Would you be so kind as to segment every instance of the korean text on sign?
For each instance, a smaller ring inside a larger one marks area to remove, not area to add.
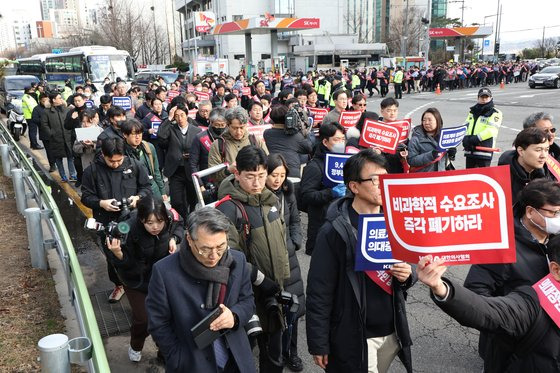
[[[348,159],[353,155],[351,154],[347,154],[327,153],[325,157],[325,166],[323,178],[323,183],[325,186],[330,188],[335,186],[338,184],[343,183],[343,171],[344,165]]]
[[[359,216],[358,231],[358,237],[356,251],[356,256],[355,271],[381,270],[385,270],[390,268],[392,264],[398,262],[392,258],[391,248],[383,214],[367,214]]]
[[[501,263],[507,263],[515,260],[515,244],[513,236],[513,220],[511,208],[511,196],[509,167],[501,166],[469,170],[453,171],[443,174],[435,172],[431,173],[400,175],[385,175],[381,177],[386,219],[394,258],[407,261],[416,262],[424,255],[431,254],[445,259],[448,264]]]

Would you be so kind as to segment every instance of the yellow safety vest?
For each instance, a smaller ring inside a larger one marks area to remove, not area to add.
[[[465,122],[468,126],[466,135],[477,135],[481,143],[479,146],[494,148],[496,147],[496,141],[501,124],[503,119],[503,115],[501,111],[495,108],[490,116],[479,116],[475,123],[473,114],[470,112]],[[472,151],[465,151],[465,155],[471,155],[486,158],[491,158],[493,154],[492,152],[474,150]]]
[[[32,116],[33,109],[37,106],[37,102],[35,100],[32,96],[28,94],[24,94],[22,98],[22,109],[25,120],[29,120],[33,117]]]

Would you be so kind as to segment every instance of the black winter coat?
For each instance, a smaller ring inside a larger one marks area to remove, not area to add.
[[[58,106],[60,107],[52,107],[44,111],[41,118],[41,131],[49,142],[49,150],[52,158],[67,158],[66,148],[71,150],[73,145],[71,138],[73,132],[64,128],[64,123],[67,112],[67,107]]]
[[[294,177],[299,178],[301,175],[301,160],[300,155],[311,155],[313,148],[309,139],[305,138],[301,132],[298,132],[292,135],[287,135],[283,128],[271,128],[264,131],[263,136],[270,153],[278,153],[283,155],[287,163],[289,171],[288,177]]]
[[[147,294],[150,277],[153,265],[161,259],[169,255],[169,240],[174,237],[178,248],[184,233],[183,225],[183,221],[179,214],[168,211],[168,218],[167,225],[159,235],[155,236],[146,231],[142,222],[137,219],[137,210],[133,210],[126,222],[130,225],[130,230],[125,244],[121,243],[121,249],[123,254],[123,258],[119,259],[111,252],[109,252],[109,260],[115,266],[120,280],[128,287],[133,288]]]
[[[540,178],[550,180],[555,180],[554,176],[552,176],[546,164],[545,164],[543,168],[534,170],[530,173],[527,173],[519,163],[518,160],[518,154],[516,150],[508,150],[501,155],[498,161],[498,165],[510,165],[510,172],[512,191],[512,203],[515,205],[518,200],[520,191],[531,181]]]
[[[109,222],[118,220],[121,212],[109,212],[100,207],[100,201],[114,198],[118,201],[133,196],[138,195],[142,198],[152,194],[151,184],[146,167],[138,161],[125,156],[122,165],[115,169],[113,169],[107,166],[103,157],[97,157],[91,165],[84,170],[81,189],[82,191],[81,202],[86,206],[93,210],[93,217],[99,222],[105,225]]]
[[[111,138],[120,138],[124,141],[126,142],[122,133],[119,129],[115,129],[110,123],[97,138],[96,146],[96,150],[101,149],[101,145],[104,139]]]
[[[191,146],[190,154],[190,158],[189,160],[192,173],[207,169],[208,167],[208,157],[211,144],[213,143],[218,136],[213,132],[213,127],[209,127],[208,130],[203,131],[197,134],[194,139]]]
[[[364,373],[368,371],[366,332],[366,318],[375,316],[375,310],[366,310],[365,282],[370,280],[365,273],[354,271],[356,242],[357,233],[350,223],[348,211],[353,199],[348,196],[334,202],[329,208],[326,222],[322,227],[317,237],[317,244],[311,260],[307,284],[307,304],[306,324],[308,348],[311,355],[329,355],[326,372],[349,373]],[[393,307],[396,335],[401,348],[399,356],[408,372],[412,372],[412,361],[410,351],[411,341],[405,306],[406,290],[417,281],[416,273],[414,269],[407,282],[402,284],[397,281],[392,281],[393,297]]]
[[[334,198],[332,195],[332,188],[324,187],[323,180],[325,161],[325,153],[327,149],[323,144],[319,144],[316,149],[314,157],[310,161],[304,168],[300,186],[301,200],[304,201],[307,208],[308,218],[308,226],[306,246],[306,252],[310,254],[315,246],[315,240],[320,227],[323,225],[328,207],[330,203]]]
[[[156,118],[155,121],[160,121],[160,126],[168,117],[168,113],[164,110],[162,110],[161,114],[158,115],[158,114],[152,111],[151,111],[145,115],[143,119],[141,121],[144,127],[143,136],[144,141],[149,141],[153,142],[153,140],[157,140],[157,136],[156,138],[152,138],[148,131],[152,127],[151,123],[153,118]]]
[[[190,154],[193,141],[196,135],[203,130],[192,124],[192,122],[189,118],[187,135],[183,136],[181,131],[177,123],[167,120],[161,124],[158,133],[159,144],[161,148],[166,149],[166,152],[164,174],[168,178],[172,176],[180,166],[184,166],[189,179],[192,172],[190,168],[190,163],[188,158],[184,159],[182,154]]]
[[[47,135],[41,125],[41,120],[42,116],[46,109],[45,107],[40,104],[36,105],[32,112],[32,115],[31,122],[34,122],[36,124],[39,131],[39,139],[48,141],[49,139]]]
[[[303,240],[303,234],[301,224],[301,220],[295,197],[293,184],[287,179],[283,186],[276,191],[273,191],[280,201],[281,211],[283,211],[284,220],[286,227],[286,237],[289,260],[290,272],[290,277],[284,281],[284,289],[289,292],[298,296],[300,306],[296,316],[301,318],[305,313],[305,301],[304,286],[299,262],[296,251],[301,248]]]
[[[474,328],[484,332],[495,333],[496,337],[490,347],[485,361],[484,371],[488,373],[495,373],[556,372],[560,371],[560,330],[540,306],[537,294],[531,286],[523,286],[516,289],[506,296],[502,297],[487,297],[478,295],[460,286],[455,286],[449,279],[443,279],[451,287],[447,301],[439,301],[432,297],[438,306],[462,325]],[[532,344],[527,345],[527,335],[533,334],[537,337]],[[517,350],[517,359],[512,358],[512,354]]]

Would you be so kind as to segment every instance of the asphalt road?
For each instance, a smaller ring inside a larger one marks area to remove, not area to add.
[[[429,297],[427,288],[422,284],[416,284],[409,292],[407,310],[413,343],[412,352],[414,372],[445,372],[481,372],[484,364],[477,354],[478,334],[476,330],[463,327],[436,307]],[[510,149],[516,135],[522,128],[523,120],[531,113],[539,111],[548,112],[556,118],[554,122],[560,129],[560,90],[548,89],[529,89],[526,83],[508,84],[503,90],[496,86],[491,87],[496,107],[503,111],[504,119],[498,138],[497,145],[503,151]],[[399,118],[411,117],[413,126],[419,125],[422,112],[429,107],[435,107],[441,112],[445,126],[456,126],[464,123],[470,107],[476,103],[478,89],[465,89],[451,92],[445,90],[440,96],[433,93],[403,94],[403,99],[399,101]],[[313,364],[311,356],[307,352],[304,321],[300,322],[299,348],[300,354],[305,363],[305,372],[323,372]],[[446,276],[458,283],[462,284],[469,269],[468,265],[449,268]],[[309,267],[309,257],[300,251],[298,257],[305,278]],[[368,99],[368,110],[379,112],[380,96],[375,96]],[[455,165],[459,169],[463,169],[465,164],[462,149],[458,149]],[[406,372],[397,358],[390,368],[390,372]],[[492,164],[496,164],[500,154],[495,154]]]

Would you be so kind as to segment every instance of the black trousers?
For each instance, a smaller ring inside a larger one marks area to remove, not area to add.
[[[29,134],[29,139],[31,147],[37,147],[38,145],[37,137],[38,129],[37,125],[34,121],[30,120],[29,122],[28,120]]]
[[[280,330],[270,333],[262,333],[257,336],[257,340],[259,348],[259,372],[274,373],[279,373],[283,372],[282,336],[282,331]]]
[[[468,169],[472,168],[489,167],[491,163],[491,159],[482,158],[466,157],[466,168]]]
[[[55,164],[55,159],[52,157],[49,145],[51,141],[47,140],[42,140],[46,153],[49,164],[52,168]]]
[[[402,84],[400,83],[394,83],[395,94],[395,98],[398,99],[402,99]]]
[[[138,290],[124,286],[126,296],[130,304],[132,313],[132,322],[130,330],[131,337],[130,338],[130,345],[134,351],[142,351],[145,341],[149,334],[147,330],[148,324],[148,319],[145,305],[145,301],[147,294]]]
[[[194,211],[197,201],[194,187],[191,176],[186,173],[185,167],[179,166],[173,175],[169,179],[169,193],[172,206],[185,220],[189,211]]]

